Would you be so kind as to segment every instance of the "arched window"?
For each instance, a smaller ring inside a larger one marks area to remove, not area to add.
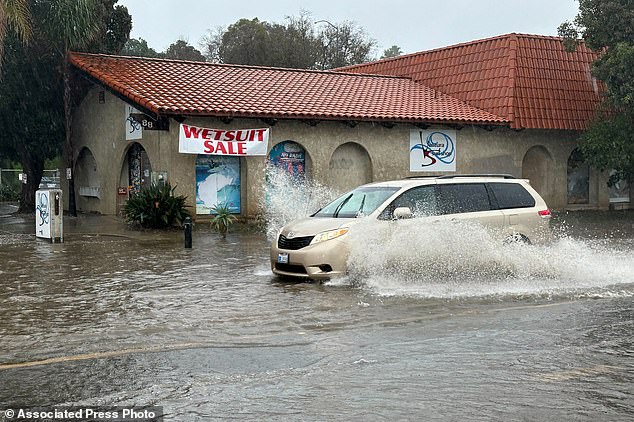
[[[552,156],[544,146],[538,145],[530,148],[526,153],[522,162],[522,178],[528,179],[535,190],[544,198],[547,203],[550,203],[552,196],[553,164]]]
[[[330,186],[339,191],[344,192],[352,189],[356,187],[372,181],[372,165],[369,154],[365,148],[359,144],[354,142],[348,142],[336,148],[331,157],[329,164],[329,172]]]
[[[151,184],[151,177],[152,167],[147,153],[141,144],[134,142],[127,151],[125,166],[127,163],[128,173],[128,183],[130,194],[137,194],[143,188],[148,188]]]
[[[269,163],[286,171],[289,175],[304,177],[306,174],[306,165],[307,167],[306,153],[305,149],[297,143],[289,140],[276,144],[269,153],[268,158]]]
[[[574,149],[568,160],[567,171],[567,190],[568,204],[589,204],[589,174],[590,170],[588,164],[584,162],[583,155],[579,149]]]

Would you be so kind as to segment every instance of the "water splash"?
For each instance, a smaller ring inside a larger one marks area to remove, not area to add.
[[[574,239],[565,235],[548,245],[504,244],[489,231],[480,226],[463,222],[435,222],[433,226],[422,224],[383,223],[367,220],[351,228],[348,282],[381,295],[406,295],[436,298],[541,295],[589,295],[593,297],[607,295],[634,295],[634,245],[617,247],[613,241],[595,241]]]
[[[264,211],[263,217],[266,222],[266,232],[268,240],[273,240],[277,232],[286,224],[312,214],[337,197],[340,193],[330,188],[311,180],[301,177],[292,176],[283,169],[270,165],[266,171],[267,176],[263,187],[266,192],[261,207]]]
[[[634,296],[634,242],[627,240],[621,243],[611,238],[588,240],[575,239],[568,234],[569,228],[565,225],[557,225],[556,230],[557,240],[549,245],[504,244],[483,227],[465,222],[436,222],[431,226],[418,220],[395,222],[382,222],[366,219],[351,228],[350,236],[349,277],[329,281],[330,286],[356,286],[382,296],[410,296],[436,298],[450,298],[504,296],[551,296],[555,295],[595,297]],[[263,205],[267,237],[271,240],[283,225],[311,214],[341,194],[313,181],[291,176],[283,170],[271,166],[267,171],[266,193]]]

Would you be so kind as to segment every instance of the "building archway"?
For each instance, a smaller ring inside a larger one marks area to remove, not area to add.
[[[573,150],[568,159],[567,166],[567,204],[589,204],[590,192],[589,186],[590,168],[588,164],[584,161],[584,157],[580,150],[577,148]]]
[[[91,204],[92,198],[101,199],[101,181],[98,167],[94,156],[88,147],[84,147],[80,151],[75,162],[75,167],[74,171],[76,182],[76,188],[78,189],[77,208],[81,211],[92,211],[95,204]]]
[[[287,140],[274,145],[268,155],[268,164],[283,170],[290,175],[300,177],[306,177],[310,174],[311,160],[309,155],[302,145],[291,140]]]
[[[529,180],[531,185],[544,199],[548,203],[553,202],[553,190],[552,181],[554,177],[553,172],[553,159],[550,153],[544,146],[538,145],[530,148],[524,156],[522,163],[522,178]]]
[[[353,142],[349,142],[341,145],[336,148],[331,157],[329,164],[329,185],[336,190],[343,192],[348,191],[360,185],[368,183],[372,181],[372,163],[369,155],[366,149],[358,143]]]
[[[134,142],[129,147],[125,156],[121,169],[119,186],[128,187],[129,194],[138,194],[142,188],[147,188],[151,186],[151,179],[152,169],[148,154],[141,144]]]

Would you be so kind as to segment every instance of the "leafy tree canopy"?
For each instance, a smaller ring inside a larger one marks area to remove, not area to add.
[[[117,53],[128,39],[131,26],[131,18],[125,7],[116,5],[117,0],[27,0],[33,33],[26,44],[14,31],[9,32],[4,44],[5,77],[0,85],[0,130],[3,135],[0,139],[0,154],[18,160],[27,174],[27,183],[23,188],[20,206],[21,211],[32,212],[34,203],[34,194],[39,185],[45,160],[55,157],[66,143],[71,151],[69,127],[72,105],[78,101],[85,92],[86,85],[78,81],[71,86],[65,83],[68,79],[66,52],[71,49],[93,52]]]
[[[300,16],[288,16],[284,23],[271,23],[257,19],[240,19],[225,29],[221,28],[209,32],[202,42],[203,50],[208,60],[215,62],[309,69],[329,69],[373,60],[371,54],[377,43],[368,37],[363,29],[352,22],[344,22],[336,24],[325,21],[314,22],[310,14],[304,11]]]
[[[573,22],[566,22],[559,26],[559,34],[563,37],[566,47],[574,50],[579,38],[583,39],[587,46],[601,53],[600,57],[593,65],[593,74],[605,83],[606,93],[603,108],[596,119],[582,136],[581,148],[587,161],[602,170],[616,169],[616,174],[611,178],[610,183],[616,182],[619,178],[634,181],[634,120],[634,53],[634,0],[579,0],[579,13]]]
[[[135,39],[131,38],[125,44],[123,48],[120,53],[122,55],[129,56],[157,58],[162,56],[154,49],[148,45],[147,41],[142,38]]]
[[[399,56],[403,54],[403,52],[399,46],[395,45],[394,45],[385,50],[380,58],[383,59]]]
[[[24,42],[27,42],[31,34],[32,29],[31,24],[31,14],[28,5],[28,0],[0,0],[0,71],[2,68],[2,59],[6,35],[10,31]]]
[[[187,43],[189,42],[182,40],[177,40],[175,43],[171,44],[161,56],[170,59],[188,60],[195,61],[206,61],[205,56],[198,50],[192,46]]]

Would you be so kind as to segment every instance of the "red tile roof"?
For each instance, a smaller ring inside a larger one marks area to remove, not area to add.
[[[505,119],[430,88],[401,77],[351,74],[339,72],[298,70],[171,60],[74,53],[70,53],[68,59],[71,64],[120,95],[156,114],[169,115],[192,115],[269,118],[422,122],[444,122],[509,125]]]
[[[340,71],[405,76],[410,77],[415,81],[460,99],[477,107],[506,118],[513,128],[569,129],[580,130],[585,128],[600,101],[602,86],[590,74],[591,64],[598,56],[582,44],[573,52],[566,52],[560,38],[514,33],[438,49],[342,68]]]

